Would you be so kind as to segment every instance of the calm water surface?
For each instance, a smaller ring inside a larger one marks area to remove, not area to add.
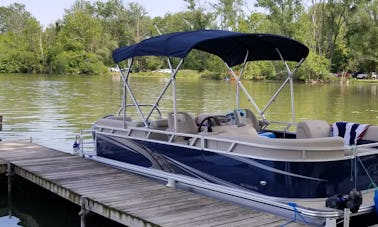
[[[32,138],[33,142],[67,152],[71,152],[74,139],[81,129],[89,129],[94,121],[106,115],[116,113],[121,103],[122,83],[118,76],[53,76],[31,75],[16,75],[0,74],[0,115],[3,115],[3,130],[0,134],[0,139],[4,140],[27,139]],[[378,85],[378,83],[351,83],[347,85],[332,84],[322,85],[315,85],[295,84],[295,93],[296,122],[307,119],[324,119],[331,123],[342,120],[374,124],[378,123],[377,89]],[[235,86],[232,82],[188,79],[178,78],[177,85],[178,110],[184,110],[194,114],[205,113],[227,113],[235,109]],[[132,89],[140,103],[151,103],[156,99],[167,80],[162,78],[150,78],[132,78]],[[289,121],[291,117],[290,97],[288,87],[281,93],[266,114],[269,120]],[[274,82],[246,82],[245,85],[261,109],[281,83]],[[54,218],[54,222],[60,224],[54,226],[72,226],[79,225],[76,209],[72,214],[63,213],[62,219],[51,214]],[[172,109],[171,92],[168,92],[168,96],[160,102],[161,110],[165,116]],[[23,216],[17,216],[12,219],[1,217],[7,214],[0,213],[0,226],[14,225]],[[29,201],[21,196],[23,200],[16,206],[35,206],[35,201]],[[2,190],[0,202],[0,210],[7,210],[7,206],[4,202],[6,196]],[[249,106],[246,98],[242,95],[241,106],[245,108]],[[48,224],[46,225],[39,223],[31,225],[23,222],[21,226],[52,226]],[[74,221],[64,225],[67,218],[63,217],[73,215]],[[134,118],[135,113],[131,113]],[[46,217],[42,220],[50,219]]]
[[[14,75],[0,74],[0,115],[3,115],[3,130],[0,134],[1,139],[5,140],[33,138],[33,142],[68,152],[72,151],[72,145],[75,135],[82,129],[89,129],[94,121],[106,115],[116,113],[121,103],[122,84],[118,76],[109,77],[93,76],[51,76],[29,75]],[[346,85],[333,84],[321,85],[315,85],[295,84],[295,93],[296,121],[308,119],[324,119],[331,123],[342,120],[374,124],[378,123],[377,89],[378,85],[378,83],[357,83]],[[231,82],[204,80],[191,80],[179,78],[177,84],[178,110],[185,110],[194,114],[205,113],[228,113],[235,107],[235,85]],[[156,99],[167,80],[160,78],[132,78],[132,88],[140,103],[150,103]],[[272,82],[250,82],[246,81],[245,85],[260,108],[263,108],[273,92],[279,87],[280,83]],[[287,88],[278,97],[266,114],[269,120],[289,121],[291,117],[290,96]],[[171,109],[172,103],[169,91],[168,96],[161,101],[161,109],[165,116]],[[249,107],[247,99],[242,95],[241,107]]]

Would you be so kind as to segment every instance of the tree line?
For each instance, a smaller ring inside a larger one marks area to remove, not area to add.
[[[122,0],[94,1],[77,0],[70,9],[66,9],[63,19],[44,27],[25,9],[25,5],[17,3],[0,7],[0,72],[7,73],[83,74],[106,74],[114,64],[111,58],[112,50],[118,47],[136,43],[146,38],[158,35],[155,25],[164,33],[183,31],[210,29],[219,29],[250,33],[270,33],[284,35],[300,41],[309,47],[310,53],[297,75],[298,80],[324,79],[331,73],[343,73],[355,71],[370,72],[377,70],[378,56],[378,0],[258,0],[252,7],[243,0],[218,0],[213,3],[209,3],[202,0],[186,0],[187,10],[176,13],[168,13],[162,17],[150,17],[144,7],[137,3],[124,4]],[[193,51],[186,60],[184,68],[196,70],[210,74],[225,74],[224,70],[219,59],[198,51]],[[282,76],[283,67],[271,62],[258,62],[248,65],[243,76],[250,79],[276,79]],[[137,59],[135,67],[141,70],[151,70],[168,67],[166,61],[152,57]]]

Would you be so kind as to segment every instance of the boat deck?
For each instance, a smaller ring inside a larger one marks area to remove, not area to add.
[[[127,172],[90,160],[34,144],[22,142],[0,142],[0,173],[6,173],[6,163],[11,163],[14,173],[70,201],[79,205],[84,209],[98,214],[128,226],[234,226],[278,226],[287,222],[288,220],[274,215],[254,210],[183,190],[168,187],[151,179]],[[296,223],[291,223],[286,226],[303,226]]]

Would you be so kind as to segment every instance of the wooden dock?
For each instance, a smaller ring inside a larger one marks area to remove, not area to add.
[[[251,227],[258,226],[279,226],[289,220],[269,214],[186,191],[168,187],[151,179],[127,172],[86,159],[66,153],[30,143],[20,142],[0,142],[0,173],[6,173],[7,163],[11,164],[14,173],[82,207],[82,211],[91,211],[127,226],[247,226]],[[286,226],[299,226],[299,224],[293,223]]]

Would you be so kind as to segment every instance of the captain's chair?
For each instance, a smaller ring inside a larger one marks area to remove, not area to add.
[[[193,118],[186,112],[177,112],[176,114],[177,124],[177,128],[176,132],[193,134],[197,134],[198,133],[198,129],[196,124]],[[174,131],[175,130],[174,125],[174,118],[173,113],[169,113],[168,116],[168,127],[170,131]]]
[[[260,132],[261,130],[261,126],[260,128],[259,122],[255,114],[249,109],[236,109],[238,110],[234,110],[235,121],[237,125],[250,125],[254,127],[257,132]]]

